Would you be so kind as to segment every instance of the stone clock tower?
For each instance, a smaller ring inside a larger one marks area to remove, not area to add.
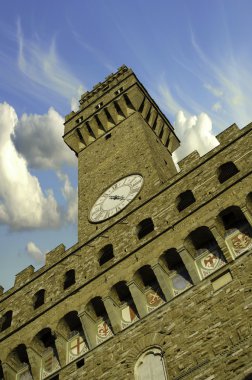
[[[195,151],[178,163],[180,171],[176,171],[171,154],[180,145],[171,125],[131,70],[124,66],[81,97],[79,110],[66,116],[64,141],[78,157],[79,171],[79,235],[77,243],[67,249],[61,244],[46,254],[45,265],[36,271],[30,265],[16,275],[14,286],[5,292],[0,285],[0,380],[252,380],[252,374],[252,313],[251,273],[252,243],[252,154],[252,123],[240,129],[234,124],[218,135],[219,145],[202,157]]]
[[[105,81],[95,86],[92,91],[84,93],[81,98],[79,111],[70,113],[66,118],[65,127],[64,142],[78,155],[79,173],[79,241],[84,240],[100,230],[108,227],[122,218],[130,211],[136,208],[159,190],[161,185],[176,174],[176,169],[171,156],[174,150],[179,146],[179,142],[170,123],[161,111],[132,71],[123,65],[116,74],[108,76]],[[113,190],[105,202],[106,190],[119,184],[119,188]],[[133,181],[130,185],[130,175],[138,175]],[[103,196],[93,209],[93,205],[103,193]],[[138,189],[137,177],[141,184]]]

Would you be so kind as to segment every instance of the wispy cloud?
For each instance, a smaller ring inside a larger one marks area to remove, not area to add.
[[[19,70],[33,83],[48,90],[55,92],[60,96],[64,97],[70,101],[80,89],[80,82],[73,74],[57,53],[56,42],[55,37],[51,39],[49,46],[44,47],[42,41],[40,41],[38,37],[32,40],[25,39],[22,29],[20,20],[17,20],[17,27],[18,57],[17,62]]]
[[[108,58],[103,54],[102,54],[100,49],[97,49],[86,42],[85,41],[83,37],[72,27],[72,33],[76,42],[85,50],[90,54],[94,56],[98,62],[110,72],[114,72],[118,69],[115,66],[110,63]]]
[[[247,61],[237,54],[237,58],[228,50],[214,61],[207,56],[206,55],[197,42],[193,33],[191,33],[191,43],[198,58],[204,65],[205,69],[208,73],[208,77],[211,77],[212,84],[207,81],[202,85],[214,96],[221,99],[221,111],[225,116],[229,115],[230,122],[237,122],[242,126],[248,123],[251,119],[252,78],[252,74],[247,62]],[[218,111],[220,114],[220,107],[215,107],[214,111]]]

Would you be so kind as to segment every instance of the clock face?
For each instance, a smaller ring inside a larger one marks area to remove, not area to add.
[[[136,174],[134,174],[123,178],[115,183],[104,192],[97,200],[92,208],[90,212],[90,221],[95,222],[100,222],[105,220],[113,216],[119,212],[127,206],[137,195],[141,189],[143,182],[143,176]]]

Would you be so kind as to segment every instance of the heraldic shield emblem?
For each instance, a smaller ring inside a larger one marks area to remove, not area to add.
[[[130,304],[129,304],[125,306],[124,306],[121,311],[122,313],[122,319],[121,324],[122,328],[125,328],[133,323],[139,319],[137,315],[134,306]]]
[[[68,342],[69,358],[69,362],[84,354],[84,353],[88,351],[88,348],[82,336],[78,335],[74,337]]]
[[[244,230],[243,232],[239,231],[237,231],[235,235],[230,238],[230,247],[236,257],[242,254],[252,248],[252,241],[251,236],[250,236],[248,231]]]
[[[45,378],[59,369],[60,369],[60,366],[58,360],[54,354],[53,350],[50,350],[49,352],[42,357],[42,379],[44,379]]]
[[[153,288],[147,291],[146,296],[147,304],[147,308],[148,312],[149,312],[155,309],[160,306],[164,303],[164,301],[161,290],[157,287],[158,288]]]
[[[215,271],[224,265],[225,265],[225,261],[222,255],[217,248],[216,250],[209,252],[210,251],[205,251],[206,253],[202,255],[201,256],[197,261],[197,265],[201,275],[204,278],[208,276]]]
[[[97,329],[96,340],[97,344],[99,344],[111,337],[113,336],[112,330],[111,329],[107,321],[105,319],[97,324]]]
[[[182,271],[175,274],[171,277],[171,282],[174,296],[176,296],[181,293],[183,292],[192,286],[192,283],[190,282],[188,273]]]

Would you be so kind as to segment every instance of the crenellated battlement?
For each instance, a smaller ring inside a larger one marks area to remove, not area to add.
[[[106,81],[97,85],[93,91],[82,97],[80,110],[76,113],[72,113],[66,116],[64,140],[69,147],[77,154],[102,136],[109,132],[115,127],[134,113],[139,112],[162,143],[168,150],[171,154],[179,145],[179,141],[174,133],[174,129],[168,120],[158,107],[131,70],[124,66],[115,74],[108,77]],[[99,102],[94,102],[98,95]],[[89,101],[82,101],[87,98]]]

